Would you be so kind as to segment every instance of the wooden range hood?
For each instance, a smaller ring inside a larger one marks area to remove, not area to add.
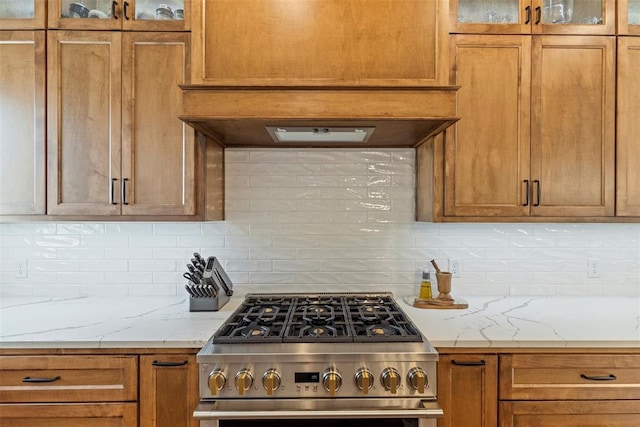
[[[225,147],[326,147],[353,148],[416,147],[428,138],[441,132],[458,120],[456,113],[456,86],[375,87],[255,86],[183,85],[183,113],[178,117],[198,131]],[[275,142],[268,132],[266,127],[375,127],[374,132],[366,142]]]

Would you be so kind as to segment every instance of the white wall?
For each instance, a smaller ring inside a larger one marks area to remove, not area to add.
[[[433,257],[446,269],[448,257],[462,260],[462,275],[453,281],[453,295],[617,295],[640,296],[640,224],[439,224],[414,222],[415,158],[413,150],[398,149],[374,151],[346,150],[254,150],[231,149],[226,152],[226,221],[203,223],[93,223],[0,223],[0,295],[171,295],[184,294],[182,273],[193,252],[220,257],[235,284],[267,292],[270,284],[290,286],[292,290],[389,290],[411,293],[421,271]],[[599,259],[601,278],[587,278],[587,259]],[[27,259],[28,278],[15,278],[16,262]]]

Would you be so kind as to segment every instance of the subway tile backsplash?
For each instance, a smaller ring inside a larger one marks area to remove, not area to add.
[[[453,295],[609,295],[640,296],[640,224],[565,224],[537,223],[439,224],[414,222],[415,158],[414,150],[228,149],[226,153],[226,221],[201,223],[93,222],[71,223],[0,223],[0,295],[72,296],[87,295],[184,295],[182,274],[194,251],[220,258],[233,282],[249,290],[270,291],[270,284],[297,290],[390,290],[408,295],[414,291],[421,271],[433,258],[446,269],[448,259],[460,259],[463,272],[453,280]],[[598,259],[600,278],[587,277],[587,260]],[[27,278],[16,278],[18,262],[27,262]]]

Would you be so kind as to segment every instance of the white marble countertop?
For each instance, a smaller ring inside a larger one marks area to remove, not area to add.
[[[218,312],[189,312],[187,297],[78,297],[74,298],[20,297],[3,298],[0,303],[0,349],[85,348],[200,348],[242,301],[243,296],[239,294]],[[640,348],[640,298],[511,297],[466,297],[470,308],[461,310],[417,309],[405,303],[409,298],[397,297],[402,307],[435,347],[516,348],[551,347],[564,348]]]

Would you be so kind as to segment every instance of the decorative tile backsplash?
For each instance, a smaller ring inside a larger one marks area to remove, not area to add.
[[[445,269],[449,259],[460,260],[461,274],[453,280],[453,295],[615,295],[640,296],[640,224],[439,224],[414,222],[415,156],[413,149],[394,149],[373,151],[305,149],[228,149],[226,153],[226,220],[222,222],[190,223],[93,223],[0,223],[0,295],[76,296],[81,295],[171,295],[184,294],[182,274],[194,251],[219,257],[234,283],[248,290],[269,291],[271,285],[297,290],[389,290],[403,294],[413,293],[421,272],[433,258]],[[587,267],[589,259],[597,260],[600,277],[588,278]],[[26,263],[27,278],[16,278],[19,263]]]

